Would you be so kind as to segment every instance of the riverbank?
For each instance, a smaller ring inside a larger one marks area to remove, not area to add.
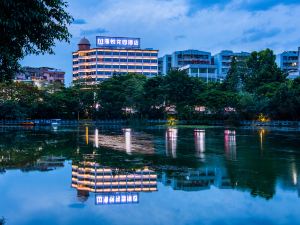
[[[19,125],[26,126],[46,126],[55,124],[58,125],[66,125],[64,126],[71,125],[164,125],[188,126],[206,125],[209,126],[225,126],[229,125],[238,126],[252,126],[275,127],[300,127],[300,121],[267,121],[269,122],[251,121],[244,120],[242,121],[235,121],[213,120],[188,120],[172,121],[172,123],[167,120],[62,120],[54,119],[56,120],[46,119],[38,119],[34,120],[0,120],[0,126],[15,126]]]

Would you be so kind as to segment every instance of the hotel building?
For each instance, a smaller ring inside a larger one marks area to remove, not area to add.
[[[242,61],[246,59],[246,58],[250,56],[250,53],[246,52],[241,52],[237,53],[229,50],[224,50],[214,56],[214,62],[217,68],[218,79],[220,80],[224,80],[226,77],[229,70],[231,66],[232,59],[234,56],[237,61]]]
[[[116,168],[104,167],[95,162],[91,161],[83,161],[72,165],[72,187],[76,189],[81,192],[107,193],[118,192],[150,192],[157,191],[157,176],[155,172],[147,168],[131,170],[124,170]]]
[[[142,74],[148,77],[154,76],[158,74],[158,50],[154,50],[150,48],[144,49],[140,49],[140,39],[138,38],[101,37],[97,35],[96,40],[96,48],[91,48],[91,43],[85,38],[81,39],[78,45],[78,51],[73,52],[73,83],[76,83],[90,85],[96,84],[108,78],[112,77],[113,74],[120,74],[133,73]]]
[[[299,51],[286,51],[282,53],[277,55],[276,59],[278,66],[289,76],[287,77],[293,79],[299,76],[300,69],[299,68]]]

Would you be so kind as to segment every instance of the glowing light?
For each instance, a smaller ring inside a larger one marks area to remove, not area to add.
[[[87,146],[89,142],[89,133],[88,135],[89,130],[87,126],[86,128],[85,130],[86,142]]]

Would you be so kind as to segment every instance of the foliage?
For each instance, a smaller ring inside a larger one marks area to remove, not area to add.
[[[0,82],[10,81],[19,69],[19,65],[18,61],[28,54],[36,54],[53,53],[52,47],[55,46],[55,41],[69,41],[70,35],[68,31],[67,26],[72,22],[72,18],[65,10],[67,3],[62,0],[34,0],[30,1],[18,0],[1,0],[0,3],[0,66]]]
[[[293,80],[286,80],[283,74],[275,64],[275,59],[272,51],[268,49],[260,52],[255,52],[245,61],[237,61],[234,57],[228,76],[222,84],[214,82],[205,83],[197,78],[189,77],[184,71],[172,70],[165,76],[156,76],[148,79],[142,75],[135,74],[115,75],[110,79],[106,80],[97,86],[88,87],[84,86],[76,86],[65,88],[58,85],[53,85],[40,90],[32,85],[20,83],[0,83],[0,119],[39,118],[86,119],[121,119],[125,118],[136,119],[165,119],[171,116],[177,120],[221,119],[229,121],[242,119],[253,120],[259,119],[259,115],[263,115],[268,119],[300,120],[300,78]]]

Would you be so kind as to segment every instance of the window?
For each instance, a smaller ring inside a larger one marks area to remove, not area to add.
[[[143,56],[150,56],[150,53],[143,53]]]
[[[128,52],[128,56],[135,56],[135,52]]]
[[[120,55],[125,56],[127,56],[127,52],[120,52]]]
[[[196,68],[191,68],[191,73],[196,73],[194,74],[198,73],[198,69]]]
[[[151,56],[153,56],[157,57],[159,55],[156,53],[151,53]]]

